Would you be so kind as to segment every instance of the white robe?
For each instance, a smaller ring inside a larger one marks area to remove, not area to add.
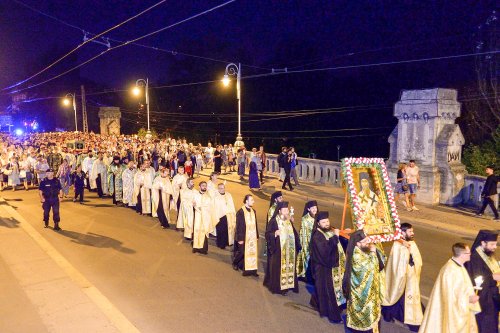
[[[213,229],[215,225],[215,221],[214,202],[212,197],[208,193],[204,193],[196,192],[194,196],[195,207],[194,230],[193,248],[198,249],[204,248],[203,247],[205,239]]]
[[[194,200],[194,197],[197,192],[193,189],[185,188],[180,191],[181,202],[180,207],[177,218],[177,222],[176,229],[184,229],[184,237],[190,239],[192,238],[193,229],[194,221],[194,208],[193,204]]]
[[[420,333],[477,333],[478,331],[475,315],[481,311],[479,302],[472,304],[469,301],[469,297],[475,295],[472,283],[466,269],[462,266],[450,259],[441,269],[432,290],[430,297],[419,332]]]
[[[104,162],[100,160],[96,160],[93,164],[89,178],[90,180],[90,185],[91,189],[95,189],[97,188],[97,184],[96,182],[98,175],[101,175],[101,188],[103,192],[103,194],[107,195],[108,194],[107,173],[107,167],[104,163]]]
[[[236,221],[236,213],[233,199],[231,194],[226,192],[223,196],[217,192],[214,197],[215,215],[215,225],[219,223],[220,219],[226,215],[228,227],[228,235],[229,245],[233,245],[234,241]]]
[[[159,205],[160,199],[162,202],[163,210],[169,221],[169,211],[170,197],[172,194],[172,186],[169,178],[167,177],[158,176],[153,180],[152,191],[152,216],[157,218],[157,210]],[[161,192],[161,198],[160,195],[160,190]]]
[[[153,182],[153,178],[151,174],[148,170],[143,171],[139,170],[134,177],[134,195],[135,201],[140,192],[141,196],[142,214],[151,214],[151,191]]]
[[[181,190],[186,188],[186,182],[188,178],[189,177],[185,174],[177,174],[173,177],[172,181],[173,195],[174,204],[172,208],[176,210],[177,210],[177,202],[179,199]]]
[[[123,202],[124,204],[128,204],[128,206],[135,206],[136,204],[136,197],[134,197],[134,177],[137,171],[135,168],[131,170],[128,168],[123,171],[122,175],[123,189]]]
[[[91,158],[87,156],[83,161],[82,166],[82,171],[86,174],[90,174],[91,169],[92,171],[92,166],[96,159],[93,157]]]

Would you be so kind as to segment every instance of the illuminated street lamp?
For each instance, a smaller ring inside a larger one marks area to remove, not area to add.
[[[145,91],[145,100],[147,112],[147,129],[146,138],[149,138],[148,139],[152,137],[150,129],[150,119],[149,94],[148,90],[149,86],[148,78],[144,79],[138,79],[135,86],[132,90],[132,94],[135,96],[140,96],[141,92],[141,91],[140,87],[143,86]]]
[[[72,104],[74,110],[75,120],[75,131],[78,131],[77,124],[77,120],[76,101],[76,94],[74,93],[69,93],[67,94],[66,94],[64,99],[63,100],[63,105],[65,106],[69,106]]]
[[[223,85],[226,87],[230,84],[230,80],[229,76],[236,76],[236,89],[238,105],[238,132],[234,146],[238,148],[245,146],[242,140],[241,129],[241,87],[240,83],[241,77],[241,64],[236,65],[235,63],[231,63],[226,66],[225,74],[222,80]]]

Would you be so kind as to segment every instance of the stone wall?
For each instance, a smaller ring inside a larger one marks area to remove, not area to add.
[[[461,192],[464,185],[465,167],[461,162],[461,154],[464,138],[459,127],[455,122],[456,118],[460,116],[461,106],[457,99],[457,90],[437,88],[431,89],[402,91],[400,100],[395,104],[394,115],[398,120],[398,124],[391,134],[388,140],[391,147],[388,168],[394,184],[399,163],[415,160],[420,169],[421,188],[417,196],[418,201],[430,204],[457,204],[462,201]]]
[[[299,157],[296,169],[299,180],[318,184],[329,185],[340,187],[341,185],[341,163],[332,161],[313,159]],[[277,159],[278,155],[266,153],[267,159],[266,172],[268,175],[272,175],[278,177],[280,172]]]
[[[119,107],[100,107],[98,115],[100,119],[100,135],[120,135],[120,131],[121,127],[120,123],[121,113]]]

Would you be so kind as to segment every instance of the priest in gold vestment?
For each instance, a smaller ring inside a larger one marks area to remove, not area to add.
[[[266,239],[268,250],[268,266],[264,279],[264,284],[272,293],[286,295],[290,289],[298,294],[298,282],[296,272],[296,265],[297,255],[300,250],[300,243],[299,236],[293,225],[293,217],[290,217],[288,202],[283,201],[278,204],[273,217],[269,222],[266,229]]]
[[[195,212],[193,230],[193,253],[201,253],[206,255],[208,252],[208,234],[213,231],[215,226],[215,216],[213,199],[207,191],[207,183],[203,180],[199,185],[200,189],[199,192],[195,193],[194,200],[194,206]]]
[[[258,241],[259,235],[257,226],[256,213],[253,208],[254,200],[253,195],[247,194],[244,199],[244,205],[236,214],[236,230],[234,242],[234,250],[233,269],[243,271],[243,276],[250,276],[248,275],[258,276]]]
[[[420,293],[420,276],[422,265],[422,259],[418,248],[414,240],[414,233],[412,225],[408,223],[401,223],[401,229],[403,236],[403,240],[394,242],[393,246],[385,266],[386,283],[385,296],[383,302],[382,314],[385,321],[391,322],[397,320],[408,325],[409,329],[416,333],[422,321],[423,315]]]
[[[419,332],[420,333],[477,333],[478,331],[475,315],[481,311],[479,303],[479,297],[475,293],[473,285],[465,268],[464,263],[470,260],[471,252],[468,246],[462,243],[455,243],[452,248],[453,256],[441,269],[432,290],[430,297]]]

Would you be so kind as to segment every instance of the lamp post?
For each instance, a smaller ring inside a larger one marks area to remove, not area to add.
[[[143,86],[145,91],[145,99],[147,114],[147,129],[146,138],[148,139],[152,137],[150,129],[150,117],[149,94],[148,90],[149,86],[148,78],[144,79],[138,79],[134,88],[132,92],[135,96],[139,96],[141,92],[140,88],[139,87]]]
[[[339,145],[337,145],[338,155],[338,161],[340,161],[340,150],[341,146]]]
[[[66,93],[64,100],[63,99],[63,104],[66,106],[70,106],[68,105],[72,104],[74,110],[75,120],[75,131],[78,131],[77,125],[77,121],[76,102],[76,94],[74,93],[68,93],[67,95]],[[70,99],[71,96],[71,101]]]
[[[240,85],[241,77],[241,64],[230,63],[226,67],[225,73],[224,77],[222,81],[225,87],[229,86],[230,80],[229,75],[236,77],[236,89],[238,105],[238,132],[234,146],[238,148],[245,146],[242,140],[241,129],[241,83]]]

